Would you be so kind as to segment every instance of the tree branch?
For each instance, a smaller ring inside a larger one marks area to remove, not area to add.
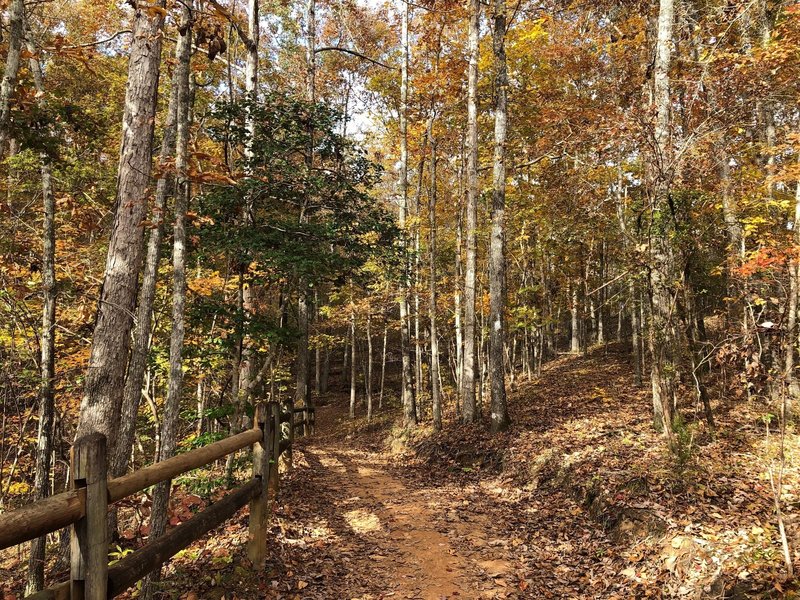
[[[328,46],[314,49],[315,54],[326,51],[337,51],[351,55],[362,59],[381,67],[392,70],[396,70],[396,67],[389,66],[384,63],[353,50],[347,48],[336,46]]]
[[[221,15],[230,22],[232,26],[236,29],[237,33],[244,44],[249,51],[253,51],[254,44],[253,40],[248,35],[230,12],[229,12],[215,0],[208,0],[209,2],[217,11]]]
[[[115,33],[109,37],[104,39],[86,43],[58,47],[54,46],[46,48],[47,51],[60,50],[71,50],[92,47],[102,45],[110,42],[123,35],[132,33],[132,31],[128,29],[122,30]]]

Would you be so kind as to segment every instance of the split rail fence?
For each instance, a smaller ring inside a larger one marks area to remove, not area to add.
[[[70,453],[72,489],[7,513],[0,514],[0,549],[23,543],[70,526],[70,580],[29,596],[25,600],[105,600],[119,595],[179,552],[231,517],[247,503],[250,507],[247,555],[255,565],[262,565],[266,556],[268,519],[279,488],[278,460],[285,451],[291,452],[296,429],[306,436],[314,432],[315,412],[313,407],[294,408],[284,413],[279,403],[257,405],[252,428],[214,443],[148,466],[118,478],[107,479],[106,437],[100,434],[92,434],[76,440]],[[109,540],[107,515],[109,505],[191,470],[204,466],[247,447],[252,447],[252,480],[229,492],[226,496],[142,548],[109,566],[108,561]],[[298,421],[294,419],[297,414],[303,417]]]

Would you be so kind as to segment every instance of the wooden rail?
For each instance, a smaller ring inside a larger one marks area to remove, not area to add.
[[[180,551],[231,517],[246,504],[250,504],[247,554],[253,564],[262,565],[266,555],[266,534],[269,516],[279,488],[278,460],[285,451],[291,452],[295,429],[300,428],[306,436],[313,432],[315,421],[314,407],[291,408],[284,413],[277,403],[257,406],[253,428],[220,441],[148,466],[118,478],[107,480],[105,436],[92,434],[76,441],[71,451],[72,489],[8,513],[0,514],[0,549],[28,541],[71,525],[70,564],[70,580],[29,596],[27,600],[104,600],[120,594]],[[252,447],[252,479],[191,518],[141,549],[108,567],[107,511],[108,505],[186,472],[208,464],[247,447]],[[287,435],[282,437],[282,424],[289,424]],[[294,414],[300,414],[304,417],[296,423]]]

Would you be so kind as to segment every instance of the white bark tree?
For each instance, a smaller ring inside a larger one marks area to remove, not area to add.
[[[400,196],[399,223],[400,229],[406,232],[408,207],[408,135],[407,131],[409,48],[409,4],[404,1],[403,6],[401,35],[402,41],[400,131],[401,155],[400,160],[399,187]],[[411,347],[408,299],[409,291],[408,259],[406,258],[404,266],[404,274],[401,281],[399,302],[402,364],[402,401],[404,426],[408,428],[416,426],[417,422],[411,359]]]
[[[464,344],[461,382],[462,419],[466,423],[474,422],[478,416],[475,387],[476,371],[476,348],[475,344],[476,330],[476,276],[477,250],[476,243],[478,188],[478,145],[477,100],[480,18],[480,0],[469,0],[468,50],[469,62],[468,68],[467,125],[467,145],[466,230],[465,240],[466,252],[464,270],[464,315],[463,326]]]

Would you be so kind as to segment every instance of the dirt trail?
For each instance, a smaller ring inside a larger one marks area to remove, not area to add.
[[[781,577],[782,565],[773,530],[773,501],[767,487],[759,483],[761,435],[753,426],[762,408],[745,411],[724,402],[717,403],[718,437],[704,436],[700,427],[690,468],[678,471],[660,436],[650,425],[650,401],[646,388],[634,388],[627,354],[600,349],[587,356],[568,356],[548,364],[540,380],[522,385],[509,396],[513,430],[489,435],[485,422],[469,427],[450,422],[436,435],[423,425],[411,438],[406,453],[394,456],[390,451],[397,441],[397,408],[378,411],[372,423],[348,417],[347,395],[332,393],[320,401],[316,435],[296,440],[294,469],[283,475],[270,531],[265,568],[255,570],[244,554],[247,534],[246,510],[184,556],[171,561],[168,574],[172,590],[190,590],[181,600],[298,600],[465,599],[626,600],[630,598],[677,598],[727,597],[764,599],[789,586]],[[786,479],[797,489],[798,473],[791,466]]]
[[[339,584],[345,584],[348,596],[337,586],[327,585],[310,598],[412,598],[419,599],[516,597],[510,579],[514,569],[503,545],[491,545],[491,525],[479,515],[469,514],[468,507],[454,505],[457,495],[451,489],[434,486],[415,486],[397,475],[384,454],[350,447],[347,441],[322,432],[335,425],[337,409],[323,406],[318,412],[318,428],[321,434],[296,453],[300,481],[295,482],[297,486],[311,486],[300,510],[311,519],[316,514],[316,526],[310,526],[311,538],[317,537],[316,548],[332,543],[340,552],[334,552],[336,564],[330,566],[339,573]]]

